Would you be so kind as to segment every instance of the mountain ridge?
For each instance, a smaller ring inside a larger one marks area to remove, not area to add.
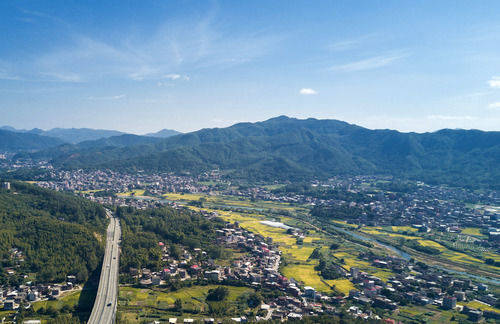
[[[192,172],[196,173],[218,168],[233,177],[257,180],[269,179],[278,180],[314,178],[324,178],[339,174],[384,174],[452,184],[495,187],[500,183],[500,132],[487,132],[476,130],[442,130],[430,133],[404,133],[393,130],[372,130],[337,120],[299,119],[280,116],[265,121],[253,123],[239,123],[226,128],[212,128],[166,138],[154,143],[107,148],[103,150],[90,148],[73,154],[61,154],[51,160],[54,165],[65,168],[110,168],[128,170],[138,170]]]

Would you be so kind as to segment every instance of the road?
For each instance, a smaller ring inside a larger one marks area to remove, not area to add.
[[[118,218],[115,218],[108,210],[108,216],[110,220],[107,230],[106,244],[100,279],[97,293],[94,305],[88,324],[103,324],[114,323],[115,319],[117,303],[118,285],[119,253],[119,243],[121,235],[121,230]]]

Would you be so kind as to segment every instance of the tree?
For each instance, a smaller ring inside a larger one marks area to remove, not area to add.
[[[218,288],[212,289],[209,290],[206,299],[208,301],[222,301],[226,299],[226,298],[229,294],[229,289],[225,287],[219,286]]]
[[[174,307],[175,311],[180,312],[182,312],[182,300],[178,298],[177,298],[174,303]]]

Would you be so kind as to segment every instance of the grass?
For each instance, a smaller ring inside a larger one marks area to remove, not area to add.
[[[41,308],[45,308],[45,309],[51,306],[55,309],[58,310],[62,308],[63,306],[67,305],[71,307],[73,307],[77,305],[80,298],[81,292],[82,291],[76,291],[78,292],[73,292],[56,300],[41,301],[35,302],[33,304],[33,309],[36,311],[40,309]]]
[[[166,309],[174,304],[175,300],[179,299],[183,302],[183,306],[189,309],[194,309],[203,310],[205,307],[205,299],[210,289],[213,289],[219,287],[216,285],[209,285],[205,286],[195,286],[183,288],[174,292],[160,290],[144,289],[128,287],[120,287],[119,292],[120,306],[146,306]],[[235,302],[238,297],[245,293],[253,292],[253,289],[246,287],[242,287],[224,286],[229,289],[228,302]]]

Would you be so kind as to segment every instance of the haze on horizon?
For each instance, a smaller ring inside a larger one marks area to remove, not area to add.
[[[312,3],[308,1],[257,1],[245,2],[223,1],[144,1],[137,3],[120,1],[86,4],[76,1],[33,2],[8,0],[0,2],[0,28],[6,32],[0,34],[0,124],[23,128],[83,127],[109,129],[141,134],[167,128],[185,132],[210,127],[225,127],[238,122],[263,120],[280,115],[302,118],[338,119],[370,128],[383,128],[422,132],[448,128],[500,130],[500,4],[496,1],[468,2],[444,1],[413,4],[396,1],[324,1]]]

